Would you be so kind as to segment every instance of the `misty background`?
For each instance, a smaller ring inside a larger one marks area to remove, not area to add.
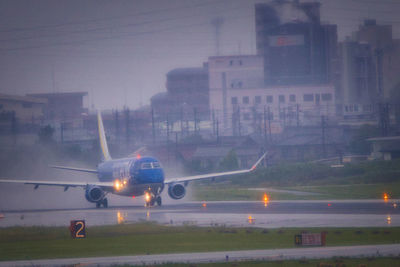
[[[260,0],[167,0],[148,0],[88,1],[16,0],[1,0],[0,5],[0,93],[24,95],[30,93],[88,91],[85,107],[107,109],[121,108],[125,106],[132,109],[149,104],[149,100],[154,94],[165,91],[166,73],[176,67],[199,67],[211,56],[216,55],[216,47],[215,28],[210,21],[216,18],[223,18],[223,23],[220,30],[220,47],[221,55],[245,54],[255,54],[254,3],[271,2]],[[366,18],[376,19],[378,24],[393,24],[393,38],[400,38],[399,18],[400,0],[321,0],[321,21],[338,25],[338,39],[343,40],[359,27]]]

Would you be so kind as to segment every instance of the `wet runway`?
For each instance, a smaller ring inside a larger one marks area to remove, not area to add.
[[[64,226],[69,225],[70,220],[84,219],[88,225],[106,225],[152,221],[162,224],[173,225],[192,225],[207,226],[224,225],[228,226],[273,228],[282,227],[362,227],[385,226],[400,226],[400,204],[396,201],[367,201],[272,201],[267,203],[261,202],[190,202],[166,205],[161,207],[146,208],[141,205],[133,206],[117,206],[106,209],[87,208],[77,209],[16,210],[3,211],[4,218],[0,218],[0,227],[19,226]]]

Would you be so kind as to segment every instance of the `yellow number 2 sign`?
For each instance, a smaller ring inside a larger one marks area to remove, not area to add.
[[[86,220],[72,220],[70,223],[70,231],[72,238],[86,238],[85,221]]]

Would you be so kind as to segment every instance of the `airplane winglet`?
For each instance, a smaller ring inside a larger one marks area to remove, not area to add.
[[[101,148],[103,156],[105,161],[111,160],[112,159],[109,153],[105,132],[101,115],[100,110],[97,111],[98,127],[100,143]]]
[[[256,168],[265,157],[267,155],[268,151],[264,153],[258,160],[251,168],[250,170],[252,171],[256,169]]]

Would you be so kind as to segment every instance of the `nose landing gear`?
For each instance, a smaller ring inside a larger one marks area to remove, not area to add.
[[[151,207],[155,205],[156,203],[159,207],[160,206],[162,205],[162,201],[161,196],[155,194],[151,192],[145,192],[144,199],[145,197],[145,207]]]

